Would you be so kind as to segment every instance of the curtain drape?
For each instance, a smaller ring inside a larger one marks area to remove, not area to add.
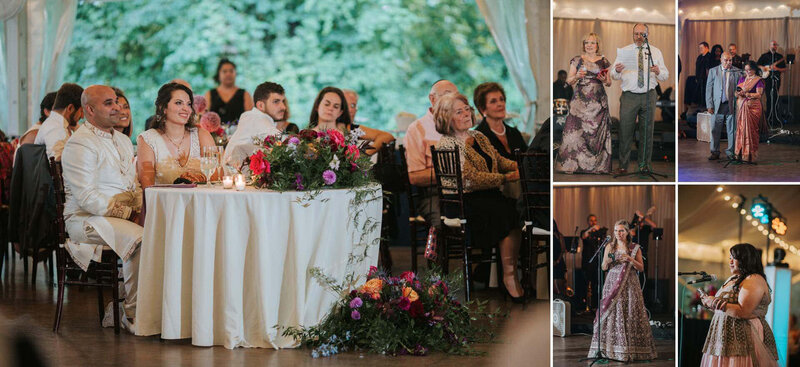
[[[46,93],[57,90],[62,81],[68,55],[69,45],[77,12],[77,0],[28,0],[28,86],[28,119],[29,126],[39,115],[39,103]]]
[[[756,61],[760,55],[768,50],[770,40],[776,40],[779,44],[779,52],[783,54],[796,53],[796,48],[800,43],[800,19],[794,18],[775,18],[771,19],[708,20],[686,20],[681,27],[680,44],[680,54],[683,70],[679,79],[681,92],[679,98],[682,112],[685,108],[683,104],[683,92],[687,77],[695,75],[695,61],[699,53],[698,44],[704,40],[711,46],[719,43],[726,50],[729,43],[736,43],[739,54],[750,53],[752,60]],[[800,95],[800,73],[793,70],[790,95]],[[786,72],[782,78],[780,95],[785,95],[789,87],[788,76]]]
[[[600,51],[612,64],[616,58],[616,49],[632,43],[632,30],[634,23],[617,21],[558,18],[553,18],[553,75],[557,74],[558,70],[569,70],[569,61],[574,57],[581,54],[582,39],[587,33],[594,32],[600,36]],[[675,48],[674,44],[675,30],[675,25],[649,24],[651,45],[661,50],[665,62],[671,77],[677,72],[675,60]],[[611,86],[606,89],[609,101],[609,108],[612,116],[619,118],[619,99],[622,93],[619,81],[614,81]],[[674,87],[674,78],[670,77],[668,81],[659,83],[663,91],[671,87]],[[660,114],[656,113],[656,119],[660,120]],[[671,98],[675,98],[674,91]]]
[[[636,209],[645,212],[652,206],[657,206],[652,218],[658,226],[664,228],[664,236],[658,243],[658,278],[674,280],[676,260],[674,255],[675,247],[675,187],[667,185],[628,185],[624,186],[603,186],[553,187],[554,218],[561,232],[566,236],[573,236],[576,227],[583,231],[587,226],[586,218],[590,214],[597,215],[599,226],[609,228],[610,235],[616,221],[622,219],[630,221]],[[655,255],[653,250],[657,241],[650,239],[649,264],[646,277],[651,280],[655,274]],[[672,302],[675,285],[670,281],[669,297]]]
[[[494,1],[478,0],[477,3],[494,38],[496,45],[503,56],[508,69],[526,104],[525,113],[521,130],[534,135],[539,122],[543,121],[549,111],[549,93],[542,93],[537,81],[542,81],[537,74],[548,71],[545,65],[549,59],[546,45],[549,45],[549,2],[545,0],[520,0]]]

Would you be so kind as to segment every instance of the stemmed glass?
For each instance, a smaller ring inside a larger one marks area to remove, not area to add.
[[[216,171],[219,164],[220,159],[221,155],[219,151],[216,146],[212,147],[204,147],[202,152],[201,161],[201,169],[206,177],[206,187],[211,187],[211,180],[212,174]]]

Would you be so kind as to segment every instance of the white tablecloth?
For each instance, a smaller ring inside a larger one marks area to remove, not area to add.
[[[280,348],[297,346],[292,339],[281,337],[273,326],[314,326],[322,319],[339,296],[323,286],[309,274],[309,268],[318,267],[327,275],[340,280],[351,271],[365,276],[370,265],[376,265],[380,232],[381,202],[379,188],[359,211],[350,207],[356,194],[348,190],[325,190],[312,200],[302,200],[306,193],[289,192],[281,193],[249,188],[242,192],[217,188],[207,189],[200,187],[192,189],[166,188],[148,188],[146,194],[147,215],[141,251],[136,322],[136,335],[160,335],[164,339],[192,338],[192,344],[200,346],[222,345],[227,348],[244,347],[265,347]],[[351,253],[363,253],[366,248],[367,258],[359,263],[347,262]],[[362,224],[367,217],[376,222],[367,231]],[[368,248],[358,244],[361,239],[367,239]]]

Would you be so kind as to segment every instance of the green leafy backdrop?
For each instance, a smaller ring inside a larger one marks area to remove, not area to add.
[[[256,85],[267,80],[282,84],[287,91],[293,122],[305,127],[315,95],[325,85],[354,89],[361,94],[357,122],[385,130],[395,129],[394,116],[404,110],[421,116],[429,105],[427,97],[431,84],[442,77],[452,80],[471,101],[474,86],[486,81],[499,81],[507,90],[509,111],[518,112],[523,109],[523,103],[475,3],[469,0],[307,0],[266,1],[262,0],[134,0],[122,2],[83,2],[79,4],[66,79],[83,85],[106,84],[122,88],[131,100],[135,137],[143,128],[145,119],[153,113],[153,103],[159,86],[173,78],[187,79],[199,95],[215,86],[212,77],[220,57],[228,57],[237,64],[237,84],[252,93]]]

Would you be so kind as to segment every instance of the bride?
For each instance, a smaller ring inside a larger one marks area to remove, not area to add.
[[[207,181],[200,171],[200,161],[202,148],[216,146],[209,132],[203,129],[198,129],[195,125],[195,113],[192,106],[193,100],[193,93],[188,87],[175,83],[167,83],[160,88],[155,104],[156,110],[154,121],[152,127],[137,137],[138,151],[137,172],[141,186],[145,188],[157,184],[171,184],[179,177],[194,182]]]

